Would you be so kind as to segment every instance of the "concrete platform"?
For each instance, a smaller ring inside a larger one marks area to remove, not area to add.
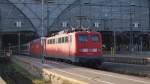
[[[44,77],[45,79],[53,84],[150,84],[150,79],[148,78],[131,76],[125,75],[109,72],[98,70],[86,68],[81,67],[68,64],[64,63],[55,62],[51,61],[46,61],[46,63],[44,64],[41,63],[41,60],[29,57],[19,56],[14,56],[13,58],[13,62],[14,62],[21,65],[21,66],[27,70],[32,74],[37,76]]]
[[[150,65],[150,55],[148,56],[149,55],[135,54],[116,54],[113,56],[109,54],[105,54],[104,56],[105,62],[121,63],[135,64],[144,65]]]
[[[0,77],[0,84],[7,84],[4,80]]]
[[[150,77],[150,66],[146,65],[142,65],[132,64],[119,63],[105,62],[104,62],[101,67],[105,70],[117,73],[127,74],[137,76],[146,77]]]

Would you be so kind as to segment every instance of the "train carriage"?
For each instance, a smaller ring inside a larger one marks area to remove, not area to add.
[[[29,43],[30,47],[28,47],[29,52],[31,56],[38,57],[40,57],[42,52],[42,48],[41,41],[40,39],[36,39],[34,40]]]
[[[44,45],[41,45],[41,39],[36,39],[32,41],[27,44],[21,45],[21,49],[23,49],[23,52],[26,53],[31,56],[36,57],[41,57],[42,54],[44,54],[45,58],[53,58],[70,61],[70,62],[83,63],[94,63],[101,64],[102,60],[103,62],[102,53],[102,38],[101,33],[92,31],[73,31],[69,32],[62,32],[55,35],[49,37],[45,37],[43,41],[44,43]]]

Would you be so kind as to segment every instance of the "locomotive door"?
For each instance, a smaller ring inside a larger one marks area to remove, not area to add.
[[[73,36],[69,35],[69,56],[71,56],[71,47],[72,37]]]

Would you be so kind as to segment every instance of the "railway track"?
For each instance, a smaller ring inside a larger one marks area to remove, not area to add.
[[[7,84],[32,84],[32,81],[28,79],[14,69],[13,68],[13,67],[7,64],[8,65],[4,64],[0,64],[0,74],[3,79],[4,79]]]

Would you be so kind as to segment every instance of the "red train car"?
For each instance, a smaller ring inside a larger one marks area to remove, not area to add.
[[[37,40],[33,40],[31,43],[30,41],[27,51],[28,49],[31,56],[40,57],[42,52],[41,40],[39,39],[35,39]]]
[[[27,46],[23,48],[25,52],[25,48],[27,48],[26,51],[32,56],[41,57],[42,52],[44,52],[45,58],[55,58],[79,63],[79,62],[84,63],[96,63],[101,64],[102,60],[103,62],[102,53],[102,38],[101,33],[97,32],[89,31],[75,31],[71,32],[62,32],[53,36],[49,37],[46,37],[44,40],[44,46],[42,47],[41,43],[41,39],[37,39],[32,41],[33,42],[28,43]]]
[[[73,62],[85,62],[83,63],[90,62],[94,62],[101,63],[102,59],[102,37],[100,33],[99,32],[83,31],[75,31],[77,32],[72,32],[68,33],[68,32],[55,35],[56,36],[48,37],[46,40],[45,50],[46,52],[46,57],[50,57],[64,59],[69,60]]]

